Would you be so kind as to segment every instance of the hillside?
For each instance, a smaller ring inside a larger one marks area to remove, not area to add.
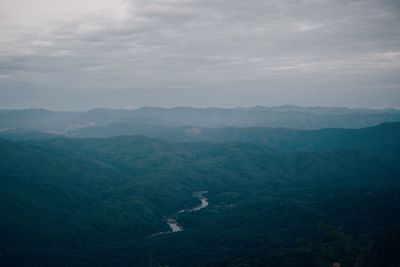
[[[283,152],[260,145],[240,142],[214,143],[177,143],[137,136],[124,136],[109,138],[68,139],[62,138],[22,142],[0,141],[0,186],[2,239],[0,263],[5,266],[48,266],[69,265],[124,266],[129,265],[142,266],[168,264],[174,266],[190,266],[194,261],[200,266],[243,266],[247,264],[261,266],[268,262],[272,266],[306,266],[309,261],[315,266],[324,266],[337,257],[344,263],[356,266],[375,259],[366,257],[363,251],[373,249],[383,231],[400,224],[398,178],[400,174],[398,158],[346,150],[331,152]],[[178,220],[185,228],[184,232],[152,236],[169,229],[164,220],[165,216],[197,205],[191,194],[197,191],[208,191],[209,207],[197,213],[182,213]]]

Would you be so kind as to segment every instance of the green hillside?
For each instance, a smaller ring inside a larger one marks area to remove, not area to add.
[[[216,143],[177,143],[137,136],[126,136],[101,139],[67,139],[61,138],[22,142],[0,141],[0,190],[1,264],[7,266],[157,266],[164,264],[174,266],[263,266],[267,263],[272,266],[325,266],[335,259],[352,266],[361,266],[380,258],[379,244],[390,241],[391,234],[382,234],[400,224],[399,208],[400,204],[398,176],[400,177],[399,161],[397,157],[346,150],[331,152],[282,152],[260,145],[240,142]],[[167,215],[198,205],[191,193],[203,190],[208,191],[209,207],[198,212],[177,214],[179,223],[186,229],[179,233],[152,235],[169,229],[164,220]],[[380,236],[388,237],[381,241]]]

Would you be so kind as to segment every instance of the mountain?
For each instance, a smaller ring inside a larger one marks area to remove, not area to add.
[[[373,110],[365,109],[332,108],[316,107],[282,106],[278,107],[224,108],[197,108],[183,107],[167,108],[145,107],[132,110],[95,109],[83,112],[59,112],[40,109],[14,110],[0,110],[0,130],[15,129],[42,131],[56,133],[63,133],[86,127],[104,126],[114,123],[124,123],[145,124],[159,126],[191,126],[219,128],[224,127],[279,127],[301,129],[344,128],[361,128],[375,125],[385,122],[400,121],[400,111],[391,109]]]
[[[355,150],[368,151],[372,153],[387,153],[398,154],[400,150],[398,143],[400,139],[400,122],[394,122],[392,123],[384,123],[376,126],[359,129],[344,129],[336,128],[313,130],[301,130],[282,128],[250,127],[244,128],[215,128],[189,127],[166,127],[138,124],[113,124],[101,127],[89,127],[70,132],[67,135],[74,137],[102,137],[102,138],[126,135],[141,135],[170,141],[181,142],[223,142],[240,141],[265,145],[274,149],[289,151],[324,151],[347,150]]]
[[[400,224],[400,200],[399,193],[400,157],[384,154],[386,146],[367,151],[342,148],[333,151],[282,151],[260,144],[234,141],[221,143],[201,142],[189,143],[165,141],[141,136],[118,136],[107,138],[55,138],[17,142],[0,139],[0,240],[0,265],[6,266],[266,266],[327,266],[337,258],[346,266],[366,266],[378,261],[391,263],[395,256],[384,258],[380,247],[396,240],[396,232],[385,233]],[[210,206],[197,212],[177,212],[196,206],[198,201],[191,194],[205,190]],[[177,233],[158,234],[169,230],[164,218],[174,215],[185,230]],[[375,136],[381,132],[382,137],[395,135],[398,128],[389,123],[371,130]],[[384,253],[396,255],[396,246],[392,245]],[[390,139],[394,147],[398,147],[400,139]],[[367,148],[370,138],[359,139]]]

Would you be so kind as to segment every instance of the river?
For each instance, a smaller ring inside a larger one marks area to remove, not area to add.
[[[208,191],[200,191],[192,193],[193,197],[197,198],[201,201],[200,205],[197,206],[191,209],[186,209],[178,211],[177,214],[181,213],[190,212],[195,212],[205,208],[209,205],[209,201],[205,195]],[[180,232],[184,230],[182,226],[178,224],[177,217],[178,216],[174,215],[166,218],[166,222],[170,228],[170,231],[164,232],[159,234],[164,234]]]

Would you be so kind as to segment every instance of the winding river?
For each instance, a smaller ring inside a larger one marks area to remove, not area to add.
[[[198,211],[207,207],[209,204],[207,197],[205,197],[205,194],[209,191],[199,191],[194,193],[193,192],[193,197],[197,198],[201,201],[200,205],[197,206],[191,209],[186,209],[178,211],[177,213],[194,212]],[[183,231],[185,229],[180,225],[178,224],[176,215],[174,215],[166,218],[166,222],[170,228],[170,231],[164,232],[159,234],[165,234],[179,232]]]

